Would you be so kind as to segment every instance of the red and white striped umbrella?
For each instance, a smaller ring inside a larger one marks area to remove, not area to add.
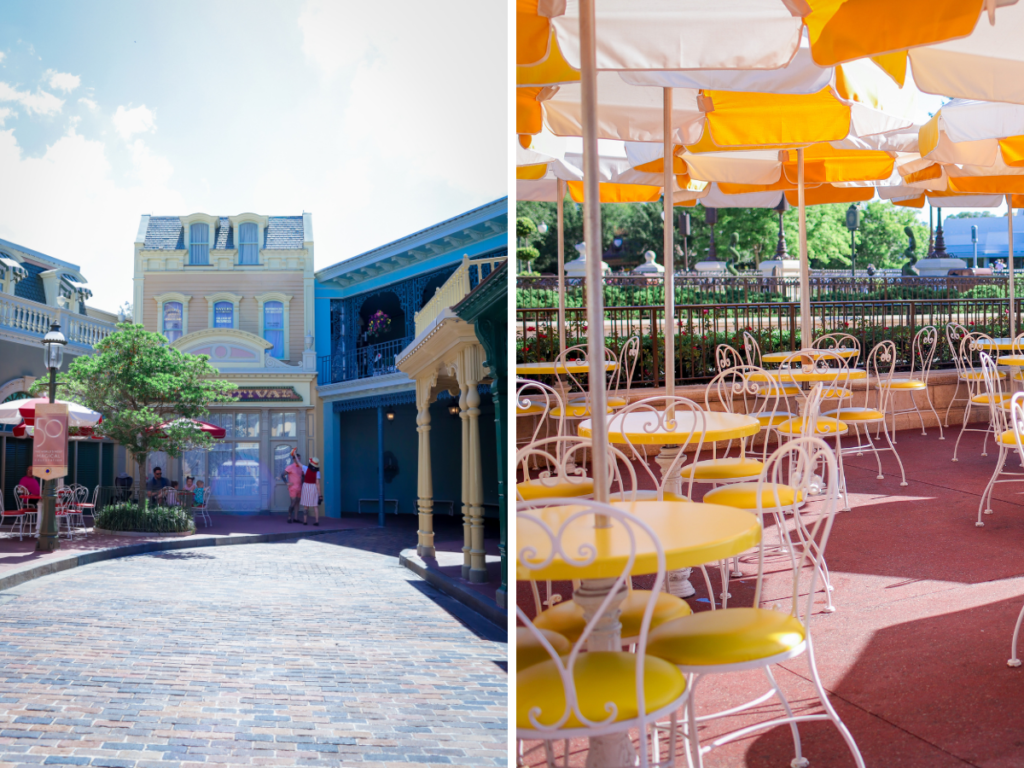
[[[203,421],[192,419],[179,419],[163,423],[151,428],[151,431],[161,431],[173,426],[186,426],[194,428],[198,431],[204,432],[209,434],[216,439],[222,439],[226,437],[226,429]]]
[[[71,427],[69,430],[68,440],[102,439],[100,436],[96,436],[92,427]],[[34,436],[34,427],[23,422],[14,427],[13,432],[13,436],[19,438]]]
[[[20,424],[23,420],[26,426],[34,425],[35,408],[37,404],[45,404],[49,402],[47,398],[31,398],[0,403],[0,424]],[[57,400],[56,403],[65,403],[68,407],[68,427],[92,427],[102,421],[101,414],[77,403]]]

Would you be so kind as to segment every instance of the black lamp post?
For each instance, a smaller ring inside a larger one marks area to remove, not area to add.
[[[708,261],[717,261],[717,250],[715,240],[715,230],[714,228],[718,218],[718,209],[713,207],[709,207],[705,209],[705,220],[710,226],[710,239],[708,253]]]
[[[59,537],[55,512],[56,492],[56,480],[41,479],[41,513],[36,547],[36,551],[53,551],[60,548]],[[44,365],[50,372],[48,398],[50,404],[55,403],[56,389],[56,374],[63,362],[64,347],[67,343],[58,323],[54,322],[43,339],[44,355]]]
[[[976,225],[972,225],[971,230],[971,240],[973,248],[973,266],[976,270],[978,267],[978,254],[977,250],[978,242],[978,229]]]
[[[688,272],[689,268],[688,239],[691,234],[691,221],[689,212],[680,212],[679,217],[678,231],[682,238],[684,261],[684,270]]]
[[[856,241],[855,236],[856,232],[859,227],[859,210],[855,204],[851,204],[846,213],[846,225],[851,233],[851,276],[856,278]]]
[[[775,259],[780,260],[789,259],[784,233],[783,224],[783,216],[790,206],[784,194],[779,203],[774,209],[778,214],[779,222],[778,239],[775,254]]]
[[[940,206],[937,210],[937,226],[935,234],[935,243],[934,254],[935,258],[947,258],[948,255],[946,250],[942,225],[942,210]]]

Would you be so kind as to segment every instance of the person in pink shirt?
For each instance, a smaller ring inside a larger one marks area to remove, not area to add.
[[[24,486],[30,495],[34,495],[38,496],[40,493],[40,485],[38,479],[32,475],[33,466],[29,466],[24,477],[20,480],[18,484]]]
[[[290,500],[288,512],[288,523],[298,523],[298,512],[301,494],[303,471],[299,461],[299,456],[293,447],[291,454],[292,463],[285,469]]]

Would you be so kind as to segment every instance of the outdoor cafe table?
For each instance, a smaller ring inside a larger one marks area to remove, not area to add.
[[[990,343],[988,339],[979,339],[977,343],[978,347],[984,350],[1007,351],[1012,351],[1015,339],[1002,337],[992,339]],[[1020,380],[1020,370],[1024,365],[1024,357],[1017,355],[1005,355],[1000,357],[996,360],[997,364],[1009,367],[1011,370],[1011,381],[1016,381]],[[1011,392],[1013,387],[1011,382]]]
[[[528,377],[542,375],[556,375],[556,362],[551,360],[546,362],[516,363],[516,375]],[[557,373],[563,375],[568,373],[578,375],[590,374],[590,365],[588,361],[572,360],[558,366]],[[618,367],[618,363],[614,361],[605,361],[605,372],[613,371]]]
[[[634,515],[652,528],[664,551],[667,569],[689,568],[735,556],[757,545],[761,536],[761,522],[752,513],[726,506],[693,502],[663,501],[619,501],[611,504]],[[574,599],[583,609],[589,621],[625,569],[630,552],[630,543],[619,521],[610,520],[610,527],[595,528],[595,515],[577,517],[561,535],[562,552],[594,552],[593,560],[587,566],[573,567],[557,556],[544,569],[527,569],[517,560],[517,580],[581,580],[580,587],[574,591]],[[621,650],[621,630],[617,610],[627,593],[622,589],[613,599],[605,615],[608,619],[599,621],[589,638],[587,647],[589,651]],[[631,749],[628,736],[624,735],[591,738],[588,765],[600,766],[621,764],[613,757]],[[517,546],[520,552],[531,549],[543,558],[551,549],[551,540],[538,525],[520,518],[517,524]],[[644,575],[657,572],[657,561],[653,543],[643,530],[633,529],[636,549],[631,575]],[[575,504],[530,510],[529,514],[538,518],[556,533],[570,516],[584,508]]]
[[[843,358],[848,359],[859,355],[859,350],[847,347],[841,347],[830,349],[806,349],[795,351],[774,352],[763,354],[761,358],[762,363],[773,364],[779,364],[796,355],[805,355],[811,357],[818,357],[830,353]]]
[[[664,417],[649,411],[608,416],[608,441],[613,444],[656,445],[662,448],[655,459],[661,470],[663,479],[677,457],[681,446],[695,441],[697,428],[695,413],[681,410],[675,414],[674,430],[665,430]],[[760,431],[760,422],[753,416],[723,412],[704,412],[704,424],[703,441],[709,443],[737,439],[755,435]],[[694,593],[689,581],[689,569],[672,569],[667,576],[667,591],[680,597],[689,597]],[[664,489],[682,496],[682,475],[670,479]],[[581,422],[578,428],[579,437],[591,438],[592,418]]]

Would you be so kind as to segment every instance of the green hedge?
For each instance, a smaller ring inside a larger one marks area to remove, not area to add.
[[[130,502],[123,502],[105,507],[95,515],[95,527],[103,530],[160,533],[194,532],[195,526],[191,515],[181,507],[150,506],[140,509],[137,504]]]

